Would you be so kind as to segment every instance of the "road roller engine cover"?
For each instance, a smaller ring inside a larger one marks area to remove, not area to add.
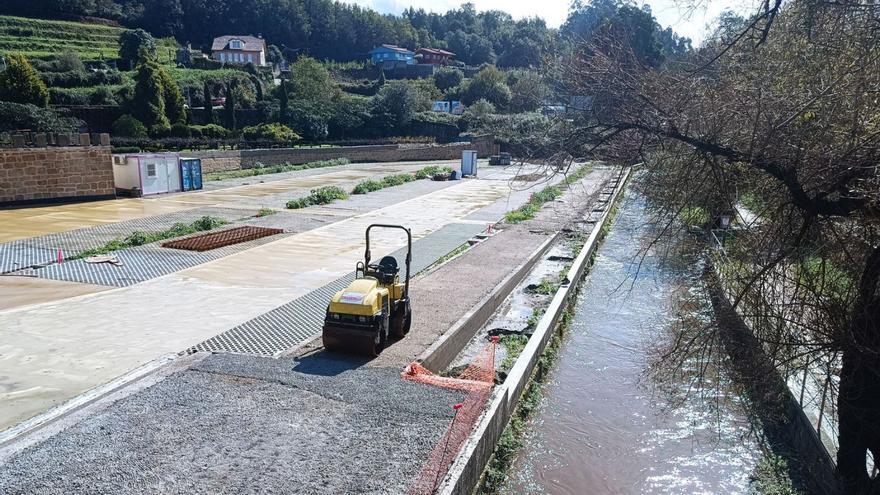
[[[326,349],[376,357],[386,346],[390,338],[402,338],[408,333],[411,325],[411,310],[409,296],[409,289],[412,242],[410,230],[400,225],[372,224],[367,228],[365,258],[363,262],[358,262],[355,271],[355,279],[349,286],[335,294],[328,305],[322,335],[323,344]],[[407,234],[406,273],[405,280],[400,282],[400,268],[394,256],[385,256],[377,263],[371,264],[370,233],[374,228],[403,230]]]

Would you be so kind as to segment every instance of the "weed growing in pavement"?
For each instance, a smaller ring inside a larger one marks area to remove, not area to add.
[[[505,220],[509,223],[518,223],[533,218],[535,214],[539,211],[542,205],[559,197],[562,193],[561,189],[555,186],[548,186],[541,191],[534,193],[526,204],[515,210],[508,212],[505,216]]]
[[[545,312],[545,308],[537,307],[533,309],[532,314],[528,318],[526,322],[528,328],[532,329],[536,327],[541,318]]]
[[[354,188],[351,193],[357,195],[361,194],[365,194],[382,189],[384,187],[382,182],[373,180],[367,180],[357,184]]]
[[[315,205],[320,205],[329,204],[339,199],[348,199],[348,194],[343,190],[336,186],[326,186],[311,190],[310,194],[306,197],[288,201],[286,205],[287,209],[300,209]]]
[[[265,207],[260,209],[257,213],[256,217],[263,217],[273,215],[279,212],[278,211],[274,209]]]
[[[111,240],[103,246],[82,251],[69,259],[80,259],[116,251],[130,247],[140,246],[172,238],[179,237],[203,231],[211,230],[229,223],[221,218],[209,216],[204,216],[190,224],[176,223],[164,231],[154,232],[134,231],[124,238]]]
[[[505,348],[505,356],[498,369],[506,373],[511,369],[516,360],[522,352],[529,340],[529,336],[518,334],[511,334],[507,335],[503,335],[499,341]]]
[[[452,172],[452,168],[447,166],[443,166],[431,165],[433,166],[428,166],[421,169],[416,172],[415,178],[420,180],[423,179],[431,178],[435,175],[440,174],[447,174]]]
[[[410,174],[397,174],[384,177],[382,180],[383,187],[391,187],[401,185],[405,183],[410,182],[416,180],[414,175]]]

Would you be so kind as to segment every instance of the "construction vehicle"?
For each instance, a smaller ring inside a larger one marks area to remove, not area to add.
[[[327,308],[322,334],[323,345],[327,350],[340,351],[376,357],[386,346],[390,338],[402,338],[409,332],[411,324],[411,311],[409,293],[412,241],[411,230],[399,225],[373,224],[366,229],[366,245],[364,262],[359,261],[356,265],[354,281],[333,296]],[[400,229],[407,234],[406,272],[405,281],[400,283],[398,260],[392,256],[385,256],[375,264],[371,264],[370,233],[373,228]]]

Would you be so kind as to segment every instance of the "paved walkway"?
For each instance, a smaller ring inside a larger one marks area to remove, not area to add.
[[[493,170],[480,180],[464,180],[443,189],[294,235],[182,271],[124,288],[85,295],[69,299],[0,312],[0,429],[6,428],[167,353],[179,352],[301,296],[348,273],[363,254],[363,232],[370,223],[400,223],[410,227],[416,240],[448,224],[455,222],[503,197],[509,189],[504,170]],[[405,239],[392,235],[374,239],[374,258],[401,248]]]

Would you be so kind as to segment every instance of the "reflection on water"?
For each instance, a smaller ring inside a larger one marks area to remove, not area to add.
[[[658,339],[673,329],[674,312],[682,294],[702,317],[709,315],[699,276],[702,264],[696,259],[673,263],[653,250],[643,260],[638,255],[651,237],[641,199],[630,191],[582,289],[571,330],[561,349],[557,366],[544,390],[543,406],[530,422],[524,448],[510,470],[510,476],[501,493],[611,494],[638,493],[679,494],[685,493],[714,494],[748,492],[749,476],[758,460],[758,448],[735,396],[708,397],[704,393],[689,394],[682,404],[671,408],[659,385],[645,374]],[[687,388],[688,383],[664,384],[663,390]]]

